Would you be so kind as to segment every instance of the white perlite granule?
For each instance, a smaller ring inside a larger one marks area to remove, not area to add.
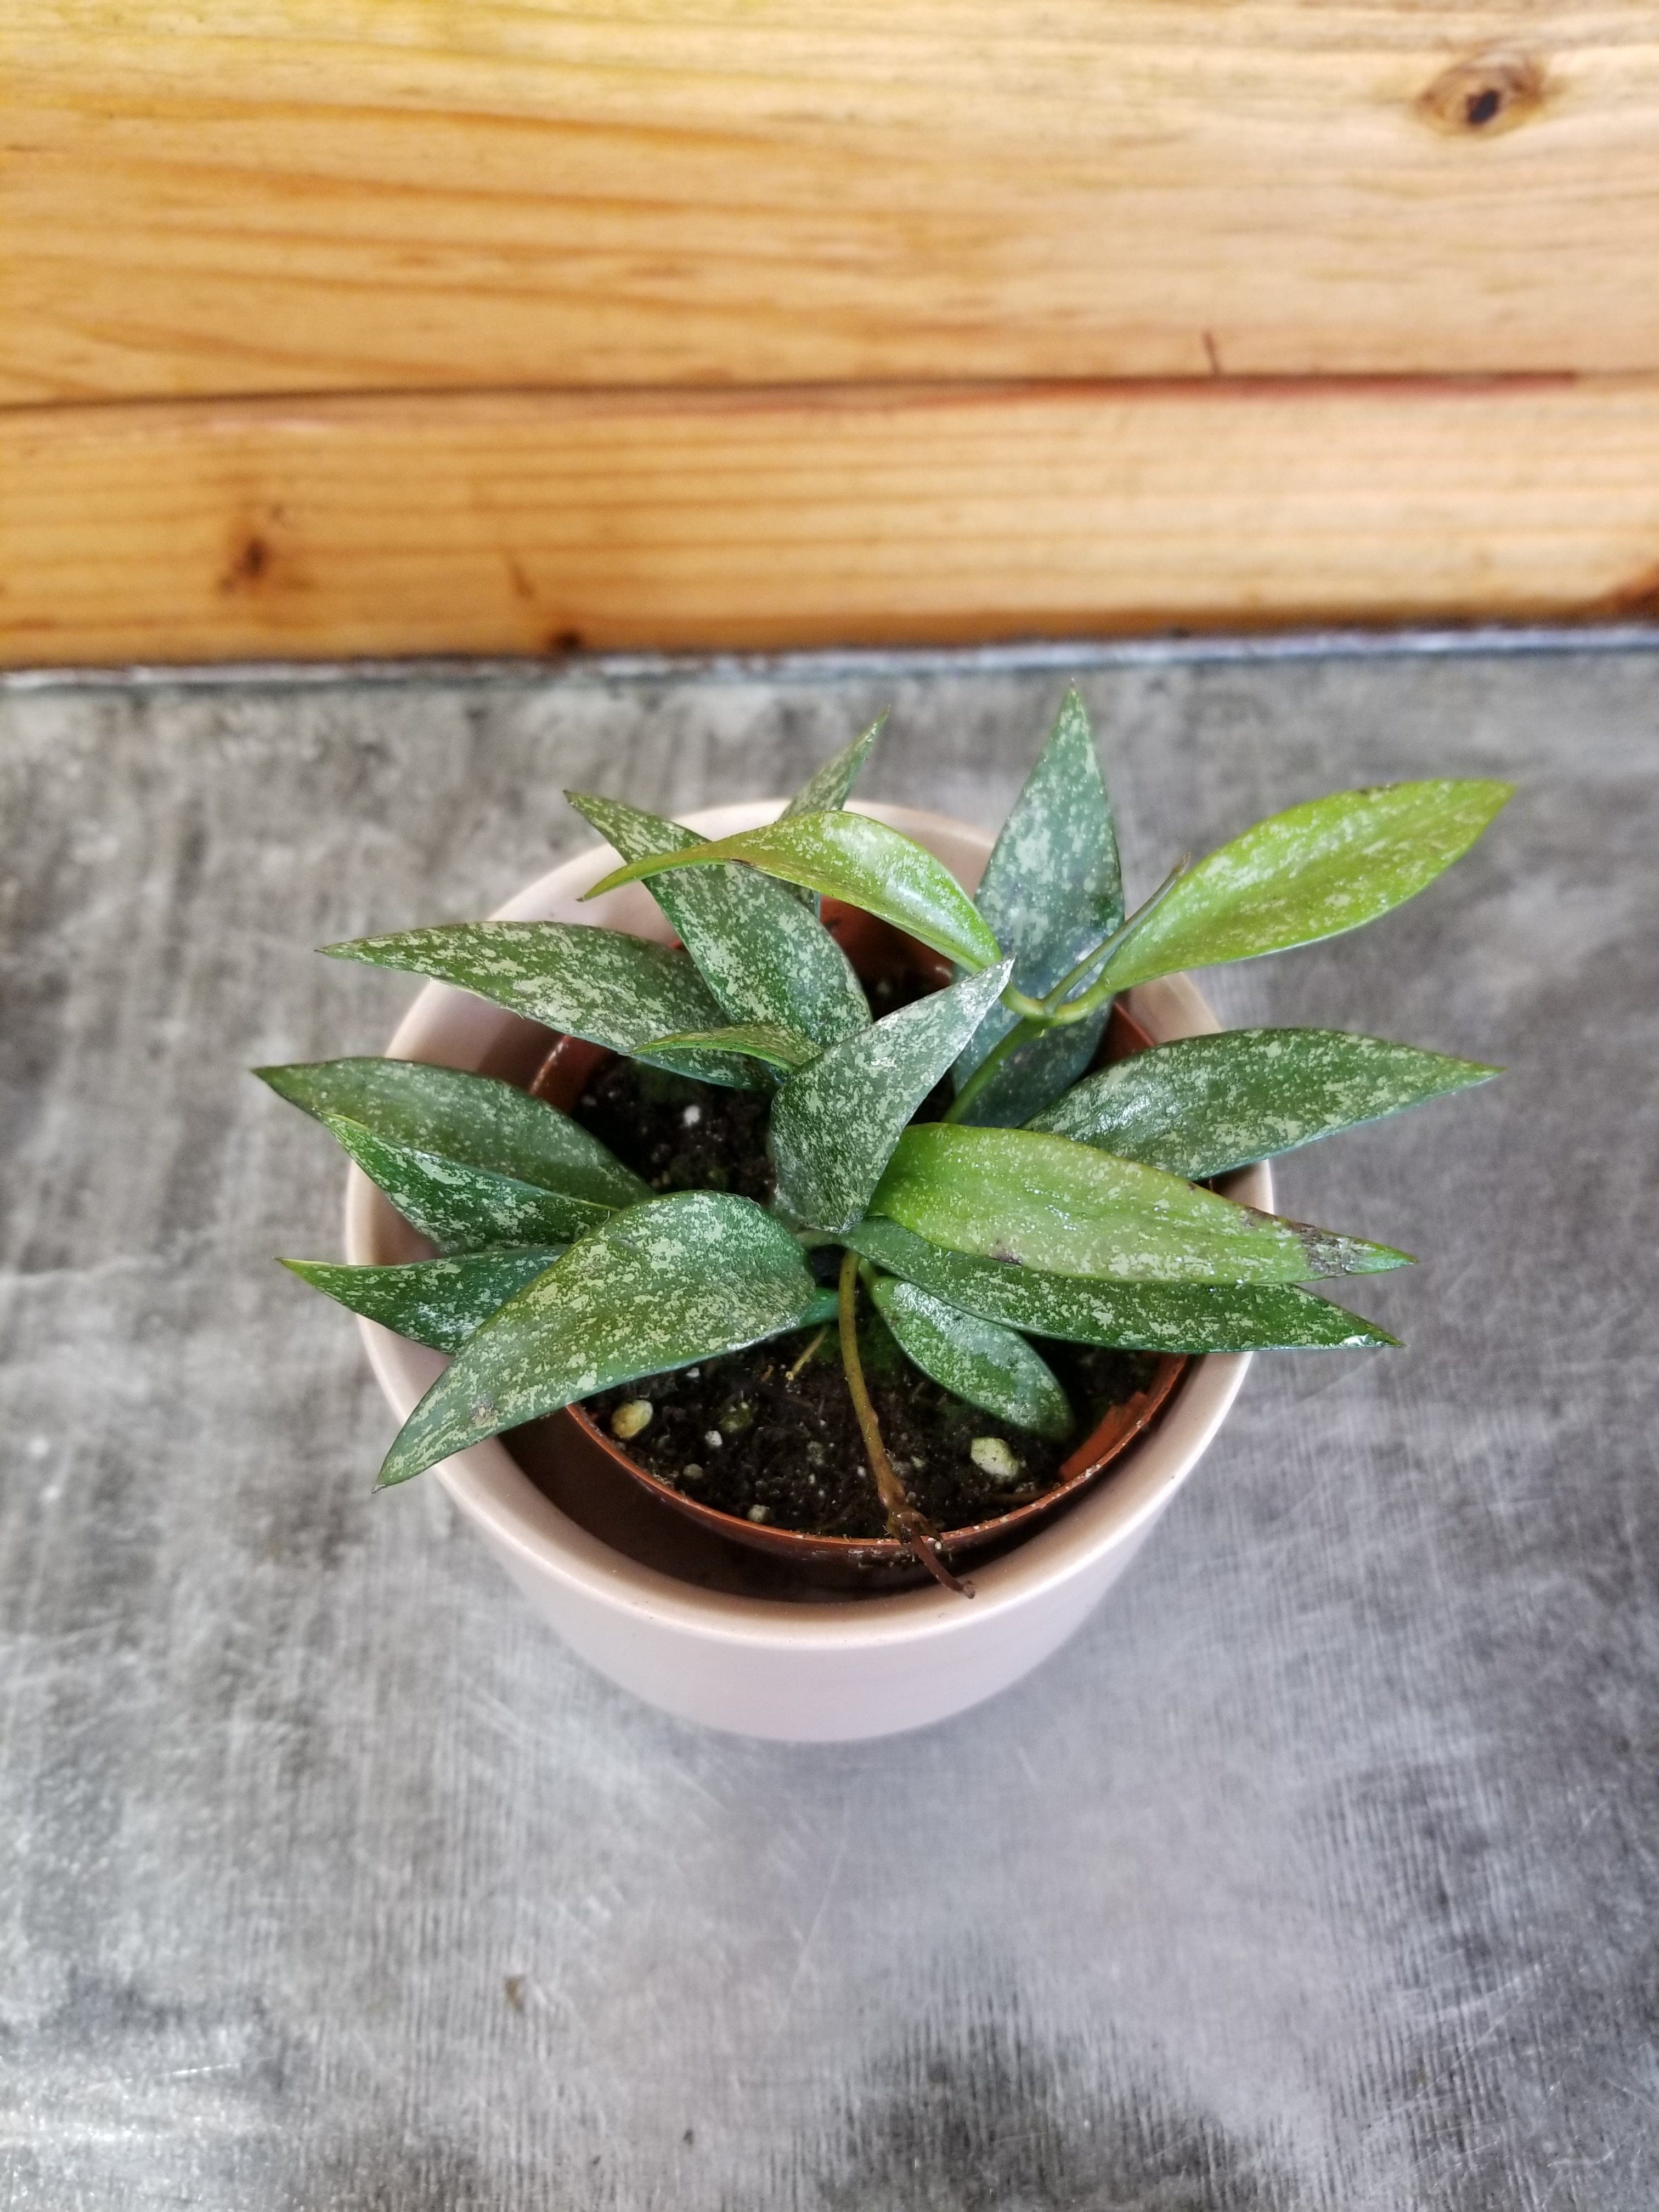
[[[1005,1441],[998,1437],[987,1436],[974,1438],[969,1446],[969,1454],[975,1465],[994,1480],[1000,1481],[1010,1481],[1021,1472],[1022,1463]]]

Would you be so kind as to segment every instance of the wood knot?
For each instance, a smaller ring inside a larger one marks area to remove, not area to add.
[[[1542,107],[1545,96],[1544,66],[1532,57],[1510,51],[1493,51],[1455,63],[1436,77],[1416,101],[1417,113],[1435,129],[1459,137],[1493,137],[1528,121]]]
[[[271,548],[266,539],[256,532],[249,531],[234,547],[221,580],[221,589],[228,593],[258,586],[269,571],[272,558]]]

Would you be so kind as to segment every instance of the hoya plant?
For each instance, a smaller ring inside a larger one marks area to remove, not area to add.
[[[1324,1028],[1251,1028],[1182,1039],[1097,1066],[1104,1026],[1119,994],[1179,971],[1261,956],[1355,929],[1419,892],[1476,840],[1510,793],[1501,782],[1432,779],[1344,792],[1278,813],[1169,878],[1126,916],[1115,823],[1082,701],[1072,691],[970,896],[929,851],[845,802],[880,725],[822,769],[773,823],[716,841],[614,799],[567,794],[623,860],[589,895],[646,882],[677,942],[554,921],[489,921],[410,930],[328,947],[331,956],[440,979],[635,1063],[643,1074],[748,1095],[764,1123],[765,1188],[742,1195],[721,1167],[699,1188],[663,1188],[571,1115],[507,1083],[432,1066],[364,1057],[259,1070],[268,1085],[320,1120],[438,1256],[400,1267],[286,1263],[343,1305],[452,1357],[392,1443],[379,1482],[397,1485],[481,1439],[631,1383],[611,1428],[630,1437],[653,1418],[652,1383],[769,1340],[811,1330],[788,1374],[831,1337],[882,1526],[942,1580],[953,1578],[884,1437],[866,1371],[871,1328],[936,1392],[1018,1434],[1063,1440],[1079,1421],[1055,1368],[1057,1346],[1157,1353],[1387,1346],[1395,1339],[1304,1285],[1405,1265],[1391,1247],[1251,1209],[1211,1187],[1231,1170],[1486,1079],[1497,1070],[1408,1045]],[[880,1015],[819,906],[824,895],[891,925],[950,963],[950,980]]]

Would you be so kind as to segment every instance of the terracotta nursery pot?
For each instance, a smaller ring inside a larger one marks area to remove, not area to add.
[[[662,1480],[635,1460],[580,1404],[552,1419],[560,1425],[574,1423],[623,1479],[638,1484],[648,1498],[725,1543],[764,1553],[806,1583],[827,1589],[864,1589],[918,1586],[929,1577],[905,1546],[892,1539],[818,1534],[759,1523],[708,1506]],[[1068,1507],[1158,1418],[1188,1362],[1181,1356],[1158,1358],[1146,1388],[1112,1407],[1065,1461],[1054,1484],[1040,1495],[998,1516],[940,1531],[939,1548],[952,1566],[1018,1541]],[[924,988],[940,988],[951,980],[951,965],[934,952],[873,917],[826,899],[823,916],[866,986],[883,971]],[[578,1038],[559,1036],[529,1086],[534,1094],[566,1112],[574,1111],[589,1082],[617,1055]],[[1097,1063],[1125,1057],[1154,1042],[1133,1018],[1115,1006]],[[535,1474],[550,1454],[569,1449],[569,1439],[520,1436],[508,1447]]]
[[[578,1407],[474,1447],[432,1471],[533,1604],[581,1655],[613,1680],[672,1713],[726,1729],[791,1741],[853,1740],[916,1727],[964,1710],[1017,1680],[1059,1646],[1127,1565],[1224,1419],[1243,1381],[1248,1353],[1159,1360],[1150,1389],[1113,1411],[1065,1463],[1054,1487],[1017,1510],[948,1535],[952,1563],[972,1566],[972,1600],[923,1583],[896,1545],[761,1527],[699,1504],[650,1475]],[[570,1105],[605,1054],[543,1028],[447,986],[422,988],[388,1047],[389,1054],[497,1075]],[[581,906],[580,895],[615,863],[608,848],[597,847],[538,880],[502,908],[498,918],[590,921],[665,941],[672,934],[643,884]],[[1108,1039],[1110,1054],[1217,1028],[1206,1005],[1183,977],[1131,991]],[[428,1249],[356,1167],[347,1199],[347,1257],[362,1265],[423,1257]],[[374,1370],[400,1420],[441,1370],[443,1356],[361,1321]],[[972,888],[990,851],[984,834],[939,817],[874,805],[865,809],[926,845]],[[933,957],[859,915],[839,921],[849,955],[867,975],[873,960]],[[687,817],[705,836],[725,836],[774,817],[781,801],[754,801]],[[1228,1177],[1219,1187],[1250,1205],[1272,1207],[1272,1177],[1263,1164]]]

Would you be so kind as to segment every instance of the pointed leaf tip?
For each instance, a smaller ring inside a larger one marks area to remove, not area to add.
[[[1112,813],[1084,702],[1073,686],[997,839],[975,895],[976,909],[1013,962],[1012,981],[1028,996],[1041,998],[1060,983],[1085,953],[1114,934],[1123,921],[1121,875]],[[1020,1123],[1059,1097],[1090,1065],[1110,1009],[1104,1003],[1091,1018],[1048,1030],[1022,1043],[975,1097],[966,1119],[981,1123]],[[955,1079],[958,1091],[1019,1018],[1011,1008],[993,1006],[957,1065]]]
[[[1010,964],[1004,962],[906,1006],[826,1052],[785,1083],[773,1108],[769,1137],[781,1206],[811,1227],[834,1232],[858,1220],[909,1119],[946,1072],[1006,981]]]
[[[846,1235],[845,1241],[871,1262],[958,1306],[1015,1329],[1042,1336],[1110,1347],[1194,1354],[1267,1349],[1378,1350],[1396,1344],[1388,1333],[1327,1298],[1288,1285],[1170,1285],[1081,1279],[948,1251],[890,1221],[872,1214]]]
[[[1000,946],[950,870],[924,848],[871,816],[836,809],[783,817],[775,823],[690,849],[648,856],[611,872],[584,896],[591,898],[625,884],[672,871],[728,861],[744,861],[764,873],[837,897],[885,920],[975,972],[1001,959]]]
[[[870,1012],[861,986],[842,947],[784,884],[748,868],[724,866],[680,870],[653,878],[648,887],[730,1024],[776,1024],[824,1045],[870,1024]],[[571,803],[628,863],[706,850],[708,841],[682,825],[615,801],[574,793]],[[714,1027],[714,1024],[675,1024],[676,1029]]]
[[[872,1299],[907,1358],[953,1396],[1012,1425],[1057,1442],[1070,1433],[1076,1423],[1064,1389],[1043,1358],[1017,1333],[957,1306],[913,1284],[879,1274],[870,1285]]]
[[[1295,807],[1257,823],[1188,869],[1129,933],[1102,975],[1115,991],[1182,969],[1252,957],[1340,934],[1380,916],[1421,891],[1474,843],[1512,794],[1514,787],[1492,780],[1431,779],[1340,793]]]
[[[694,1189],[650,1201],[615,1218],[570,1247],[563,1258],[505,1304],[472,1335],[407,1419],[383,1466],[377,1488],[400,1482],[471,1444],[613,1385],[718,1355],[800,1325],[821,1296],[794,1238],[758,1205],[730,1194]]]
[[[884,708],[873,722],[853,742],[818,769],[789,802],[785,811],[786,817],[832,809],[843,805],[855,781],[884,727],[891,710]]]
[[[902,1135],[869,1207],[938,1245],[969,1255],[1034,1267],[1059,1275],[1151,1283],[1294,1284],[1334,1273],[1376,1272],[1402,1264],[1405,1257],[1386,1248],[1257,1212],[1161,1171],[1042,1132],[935,1123],[912,1125]]]
[[[550,921],[484,921],[419,929],[358,940],[341,950],[343,955],[372,964],[429,976],[605,1048],[640,1057],[649,1038],[675,1031],[720,1026],[726,1016],[685,951],[608,928]],[[687,1055],[674,1071],[733,1088],[763,1088],[766,1080],[740,1055]]]
[[[1199,1182],[1491,1079],[1498,1069],[1369,1036],[1331,1030],[1255,1028],[1180,1039],[1122,1059],[1084,1080],[1028,1125]]]
[[[406,1338],[452,1354],[498,1309],[557,1261],[565,1247],[555,1245],[487,1249],[464,1256],[390,1266],[357,1266],[284,1259],[281,1263],[303,1281],[345,1308]]]

